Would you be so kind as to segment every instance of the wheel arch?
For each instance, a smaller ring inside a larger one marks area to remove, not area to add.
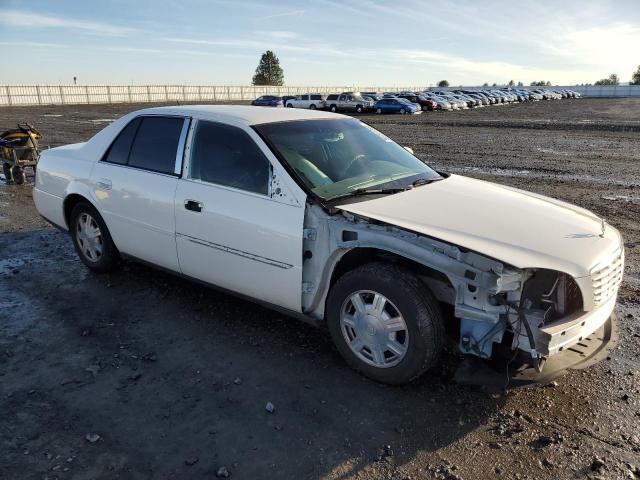
[[[70,229],[70,217],[74,207],[79,203],[84,201],[92,206],[97,209],[96,205],[90,199],[83,195],[79,193],[69,193],[65,198],[63,202],[63,214],[65,222],[67,228]]]
[[[431,293],[443,304],[452,304],[455,300],[455,292],[453,284],[447,275],[441,271],[396,252],[375,246],[360,246],[336,251],[329,262],[323,275],[324,281],[322,281],[323,287],[317,294],[315,299],[309,306],[307,313],[320,320],[325,318],[326,304],[330,291],[340,277],[348,272],[368,263],[380,262],[398,265],[415,275],[426,288],[430,289]]]

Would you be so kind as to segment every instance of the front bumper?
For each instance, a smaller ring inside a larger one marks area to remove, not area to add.
[[[511,354],[494,358],[490,363],[478,357],[467,355],[455,373],[454,380],[457,384],[478,385],[492,389],[501,390],[507,387],[522,387],[537,384],[547,383],[572,369],[584,369],[606,358],[619,341],[616,315],[612,313],[607,317],[602,325],[590,334],[584,337],[577,343],[565,348],[557,354],[547,358],[542,364],[542,370],[537,370],[528,363],[531,359],[525,352],[521,352],[520,361],[514,362]]]
[[[553,324],[546,325],[538,330],[538,334],[536,340],[536,346],[539,354],[545,357],[549,357],[570,348],[575,345],[579,345],[581,341],[602,327],[612,315],[616,302],[617,296],[613,295],[612,297],[599,307],[589,312],[577,312],[569,317]]]

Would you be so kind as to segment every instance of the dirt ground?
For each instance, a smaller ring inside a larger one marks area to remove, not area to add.
[[[550,384],[501,392],[453,383],[449,367],[428,373],[415,383],[400,387],[386,387],[364,379],[344,365],[325,332],[247,302],[136,264],[127,264],[115,274],[92,275],[75,256],[70,239],[39,218],[33,206],[30,186],[0,186],[0,479],[195,479],[225,477],[241,479],[515,479],[640,478],[640,101],[628,99],[580,99],[491,107],[470,111],[401,116],[361,115],[362,119],[375,126],[436,168],[515,186],[566,200],[597,212],[624,233],[628,263],[617,309],[620,342],[609,358],[587,369],[570,371]],[[0,127],[7,128],[19,121],[30,121],[44,133],[43,143],[53,146],[85,140],[115,118],[141,105],[1,108]],[[460,359],[449,353],[443,363],[454,366]],[[276,407],[272,414],[264,409],[268,401]]]

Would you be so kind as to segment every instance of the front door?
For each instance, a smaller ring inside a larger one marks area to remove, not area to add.
[[[184,274],[247,296],[296,311],[301,311],[302,254],[302,238],[304,215],[304,201],[293,202],[271,192],[272,175],[275,168],[280,179],[286,174],[279,165],[268,161],[266,147],[258,146],[259,138],[253,131],[221,123],[198,121],[193,130],[188,163],[182,178],[178,182],[175,199],[176,239],[180,267]]]

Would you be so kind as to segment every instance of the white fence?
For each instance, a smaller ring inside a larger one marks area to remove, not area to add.
[[[278,87],[264,86],[223,86],[201,85],[0,85],[0,106],[44,105],[126,103],[159,102],[222,102],[251,100],[261,95],[269,94],[282,96],[313,92],[326,94],[347,91],[373,91],[377,92],[406,90],[417,91],[422,90],[426,87],[408,86],[395,86],[391,87],[369,86],[285,86]],[[593,86],[585,87],[579,86],[557,87],[552,88],[569,88],[590,97],[640,97],[640,86],[624,85],[626,86]],[[463,87],[471,89],[480,89],[486,87]]]
[[[0,106],[40,105],[83,104],[156,102],[222,102],[251,100],[265,94],[278,95],[296,95],[308,92],[320,93],[324,94],[347,91],[394,91],[400,89],[421,89],[425,87],[365,87],[343,86],[225,86],[199,85],[0,85]]]

